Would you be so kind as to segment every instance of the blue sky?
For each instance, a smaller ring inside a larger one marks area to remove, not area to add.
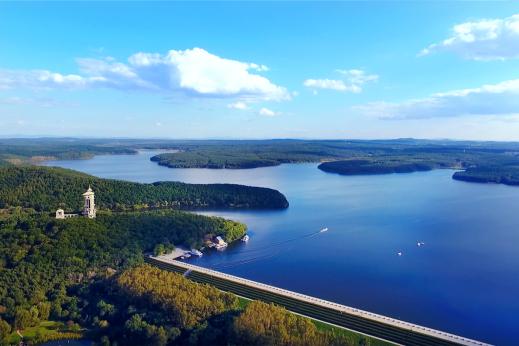
[[[0,2],[0,135],[36,136],[41,135],[107,137],[228,138],[389,138],[403,137],[508,140],[519,140],[519,14],[519,4],[510,2],[216,2],[97,2]]]

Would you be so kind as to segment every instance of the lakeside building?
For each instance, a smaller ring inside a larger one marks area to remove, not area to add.
[[[217,236],[215,239],[214,244],[215,242],[215,247],[218,249],[223,249],[228,246],[228,243],[224,241],[222,237],[221,236]]]
[[[93,191],[89,185],[88,190],[84,193],[82,195],[84,199],[84,205],[83,210],[81,215],[85,217],[92,218],[96,218],[95,195]],[[79,217],[79,214],[66,214],[62,208],[56,210],[55,219],[63,219],[75,217]]]

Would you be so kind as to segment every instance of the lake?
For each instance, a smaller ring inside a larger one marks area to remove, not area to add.
[[[222,216],[244,222],[249,226],[250,242],[233,245],[223,252],[215,251],[190,262],[203,266],[261,282],[453,333],[497,344],[517,344],[519,338],[519,187],[468,183],[452,180],[452,171],[446,170],[400,174],[361,176],[343,176],[321,172],[315,164],[289,164],[273,167],[243,170],[173,169],[159,166],[148,159],[158,152],[143,151],[136,155],[97,156],[89,160],[47,162],[45,165],[69,168],[106,178],[115,178],[139,182],[180,181],[191,183],[234,183],[275,188],[284,193],[291,205],[284,211],[216,211],[203,214]],[[328,232],[318,233],[324,227],[328,227]],[[424,242],[424,246],[417,246],[417,242]]]

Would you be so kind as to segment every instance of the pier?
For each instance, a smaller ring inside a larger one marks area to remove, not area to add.
[[[292,312],[383,340],[402,345],[458,345],[485,346],[489,344],[403,321],[336,303],[298,293],[212,270],[174,260],[159,259],[152,257],[145,257],[145,262],[165,270],[181,274],[195,282],[209,284],[223,291],[229,292],[248,299],[258,300],[279,305]]]

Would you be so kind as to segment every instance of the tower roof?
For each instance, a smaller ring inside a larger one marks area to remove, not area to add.
[[[88,190],[84,193],[83,192],[83,196],[93,195],[94,193],[89,184]]]

